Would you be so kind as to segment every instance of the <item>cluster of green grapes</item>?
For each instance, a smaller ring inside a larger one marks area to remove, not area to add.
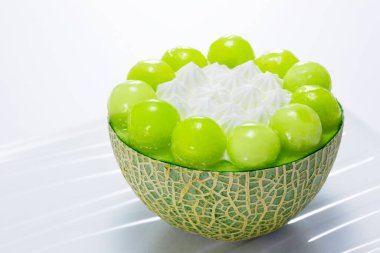
[[[336,133],[340,127],[342,120],[341,108],[331,92],[331,77],[323,66],[314,62],[300,62],[289,50],[277,50],[265,53],[256,58],[249,42],[238,36],[231,35],[219,38],[211,44],[207,58],[197,49],[186,47],[179,47],[166,51],[161,60],[140,61],[131,68],[127,76],[127,80],[114,88],[108,102],[109,120],[112,127],[120,138],[129,146],[146,155],[156,159],[196,169],[239,171],[270,167],[290,162],[308,155],[326,144]],[[202,68],[209,63],[218,63],[233,68],[250,60],[254,61],[263,72],[269,71],[283,79],[283,88],[292,92],[291,103],[278,109],[271,117],[268,125],[251,123],[238,126],[226,134],[214,120],[206,117],[193,117],[181,119],[176,109],[170,104],[156,98],[155,90],[159,84],[172,80],[175,76],[175,72],[191,61]],[[224,160],[227,152],[230,161]]]

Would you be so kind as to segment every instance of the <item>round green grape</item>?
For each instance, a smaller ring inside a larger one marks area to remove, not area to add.
[[[210,63],[217,63],[226,65],[231,68],[233,68],[250,60],[254,60],[254,52],[249,42],[239,36],[233,35],[230,35],[219,38],[210,45],[209,51],[207,57]]]
[[[280,139],[274,131],[270,128],[268,126],[255,124],[245,124],[234,128],[229,134],[227,144],[227,151],[232,163],[241,168],[250,169],[258,168],[271,165],[276,160],[281,148]]]
[[[205,57],[199,50],[189,47],[177,47],[170,50],[166,51],[162,58],[162,62],[163,61],[170,65],[171,68],[175,71],[177,71],[184,66],[189,63],[192,62],[202,68],[203,67],[207,65],[208,63]]]
[[[175,78],[175,73],[168,64],[162,61],[154,60],[144,60],[146,61],[141,61],[135,64],[130,70],[127,76],[127,80],[140,80],[145,82],[152,86],[153,89],[156,90],[158,85],[162,83],[167,82]]]
[[[151,99],[139,103],[132,107],[129,114],[128,121],[128,132],[130,144],[132,147],[148,155],[156,150],[170,146],[171,136],[175,126],[180,122],[180,117],[176,109],[168,103],[157,99]]]
[[[283,88],[293,92],[298,88],[304,85],[315,85],[323,87],[331,91],[331,78],[328,72],[323,66],[318,63],[314,62],[299,62],[292,66],[285,75],[283,81]]]
[[[337,101],[330,91],[324,88],[317,86],[311,86],[307,85],[299,88],[293,93],[291,103],[297,103],[306,105],[312,108],[318,115],[321,121],[323,130],[324,132],[330,130],[338,128],[341,122],[342,118],[342,114],[341,109]]]
[[[176,163],[183,166],[194,168],[204,168],[213,165],[220,161],[224,153],[226,146],[226,138],[222,129],[216,122],[209,118],[203,117],[191,117],[178,124],[173,133],[172,138],[172,144],[171,148]]]
[[[136,81],[128,80],[114,87],[108,101],[108,113],[111,124],[115,127],[127,124],[127,114],[129,109],[137,103],[149,99],[157,98],[153,89],[146,83],[142,81]]]
[[[281,107],[273,114],[270,120],[270,126],[279,136],[281,140],[281,144],[283,148],[296,152],[304,151],[308,151],[316,147],[320,143],[322,132],[322,126],[318,114],[308,106],[300,104],[292,104]]]
[[[279,155],[275,163],[274,162],[274,166],[279,166],[298,160],[307,156],[310,154],[310,150],[307,150],[296,152],[288,150],[282,150]],[[322,134],[320,143],[314,148],[313,147],[313,151],[317,150],[323,147],[329,142],[330,142],[337,132],[335,131],[329,131],[327,132],[323,131]]]
[[[270,72],[276,74],[281,78],[283,78],[288,70],[295,64],[299,61],[296,56],[288,50],[284,50],[280,49],[282,50],[274,50],[263,54],[255,59],[255,62],[263,72],[269,71]]]

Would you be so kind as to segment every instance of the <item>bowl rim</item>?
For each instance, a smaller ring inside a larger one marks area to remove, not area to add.
[[[343,128],[344,122],[344,111],[342,105],[338,102],[339,106],[341,110],[341,120],[339,126],[335,132],[335,134],[323,145],[322,145],[317,149],[310,153],[308,153],[300,158],[297,159],[287,163],[282,164],[275,166],[265,167],[263,168],[253,169],[237,170],[233,171],[225,170],[221,171],[209,169],[199,169],[187,167],[170,162],[158,160],[147,155],[142,153],[129,145],[118,136],[108,117],[108,123],[109,129],[111,129],[119,141],[138,154],[155,161],[162,163],[169,164],[169,165],[178,167],[195,171],[213,172],[224,173],[239,173],[259,171],[274,169],[296,163],[320,151],[330,144],[332,140],[336,138],[339,135]]]

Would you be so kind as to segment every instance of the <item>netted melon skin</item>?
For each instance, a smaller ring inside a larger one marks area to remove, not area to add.
[[[124,176],[131,187],[144,204],[166,222],[180,229],[212,239],[228,241],[236,241],[249,239],[267,234],[276,230],[281,227],[298,214],[317,194],[326,180],[335,160],[339,148],[343,129],[343,125],[334,138],[323,148],[305,158],[287,165],[261,170],[245,172],[218,172],[194,170],[157,161],[141,154],[130,148],[118,138],[113,129],[109,127],[110,138],[115,156]]]

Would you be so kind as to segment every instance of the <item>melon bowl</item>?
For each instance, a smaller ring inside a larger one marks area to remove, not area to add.
[[[178,166],[152,159],[134,150],[119,139],[110,125],[109,132],[114,154],[125,178],[135,193],[148,208],[169,224],[180,229],[208,238],[227,241],[239,241],[253,238],[273,232],[281,227],[303,210],[306,206],[317,194],[326,180],[335,160],[341,140],[343,128],[343,123],[335,136],[322,148],[304,158],[282,166],[242,172],[224,172],[196,170]]]

